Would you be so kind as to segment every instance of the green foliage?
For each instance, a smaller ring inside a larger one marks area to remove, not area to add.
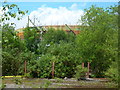
[[[65,77],[72,77],[73,76],[75,72],[74,73],[75,66],[81,63],[81,61],[79,61],[79,57],[78,59],[76,52],[77,54],[76,49],[73,45],[69,43],[65,43],[61,42],[57,47],[58,48],[54,49],[56,47],[49,48],[50,51],[49,52],[53,54],[55,57],[56,55],[55,68],[55,76],[58,77],[64,78]],[[62,73],[61,71],[62,69]]]
[[[118,33],[117,20],[117,7],[110,7],[105,9],[94,6],[92,6],[87,10],[85,10],[86,12],[84,16],[82,18],[82,25],[87,25],[87,27],[83,27],[80,34],[76,36],[72,33],[67,33],[63,30],[50,28],[47,32],[42,35],[34,28],[28,28],[28,27],[24,29],[24,40],[22,40],[18,37],[16,36],[16,32],[14,31],[14,27],[7,25],[3,25],[2,42],[3,51],[2,55],[3,59],[3,75],[13,75],[24,74],[24,61],[28,62],[27,63],[27,74],[24,76],[30,77],[51,78],[52,68],[52,64],[54,61],[55,65],[55,77],[63,78],[66,77],[70,78],[74,76],[76,73],[76,78],[78,78],[84,76],[84,72],[86,72],[86,69],[82,69],[80,65],[81,65],[82,62],[86,63],[87,62],[91,62],[90,66],[92,71],[92,75],[94,75],[97,77],[101,77],[105,72],[108,68],[108,72],[113,72],[110,77],[114,78],[115,81],[118,74],[114,74],[117,73],[112,71],[116,69],[111,66],[112,62],[116,61],[116,59],[118,51],[117,50],[118,38],[117,31]],[[6,7],[11,10],[15,7],[17,8],[18,12],[21,16],[25,14],[25,12],[18,10],[17,6],[13,4],[12,6],[8,5],[4,6],[6,11]],[[16,14],[8,11],[9,15],[14,18],[16,17]],[[48,87],[49,83],[47,83],[45,87]],[[7,14],[6,17],[4,18],[8,18]]]
[[[13,56],[12,56],[10,52],[9,53],[7,52],[3,52],[2,55],[3,58],[2,67],[3,72],[1,73],[4,75],[17,75],[18,74],[18,70],[20,66],[20,61],[16,61],[18,60]]]
[[[75,77],[78,79],[82,77],[85,77],[88,70],[88,69],[84,67],[83,69],[81,65],[77,65],[76,68],[75,74],[76,72]]]
[[[117,15],[118,17],[117,10],[117,6],[113,7],[112,6],[107,8],[107,9],[100,8],[95,6],[91,6],[88,10],[85,10],[86,12],[84,16],[83,16],[81,20],[83,25],[87,25],[89,27],[84,27],[80,34],[77,36],[76,43],[77,44],[79,53],[83,62],[91,62],[91,67],[93,75],[94,73],[97,77],[101,77],[104,73],[109,67],[113,60],[114,61],[115,61],[117,56],[117,51],[118,45],[117,47],[118,41],[118,36],[117,31],[118,33],[117,20]]]
[[[64,78],[65,76],[72,77],[74,73],[74,65],[76,65],[77,64],[76,59],[77,58],[73,52],[75,52],[76,48],[74,45],[73,37],[74,38],[76,37],[71,34],[67,34],[63,31],[56,30],[58,31],[49,31],[49,33],[47,33],[44,40],[46,41],[50,41],[49,44],[50,42],[50,46],[47,48],[46,53],[50,53],[51,55],[55,57],[55,75],[56,77],[60,77]],[[47,35],[49,35],[49,38],[46,38]],[[70,71],[73,70],[73,72]],[[62,73],[61,71],[62,69]]]
[[[88,27],[86,27],[90,29],[97,30],[95,29],[100,30],[102,30],[102,28],[106,28],[107,31],[107,28],[111,28],[112,26],[112,30],[114,26],[115,27],[117,27],[117,24],[116,26],[117,22],[118,18],[117,20],[118,12],[118,6],[116,5],[117,6],[112,6],[106,8],[106,9],[99,7],[97,7],[93,5],[88,9],[87,10],[85,9],[86,14],[85,12],[85,14],[82,18],[82,22],[84,22],[81,24],[90,26],[90,28]],[[114,28],[115,29],[117,28]]]
[[[47,80],[44,84],[44,87],[42,88],[48,88],[50,84],[51,86],[52,83],[51,82]]]
[[[116,82],[118,82],[118,77],[119,79],[118,75],[119,77],[118,68],[118,63],[117,62],[113,62],[109,69],[105,72],[105,75],[110,78],[112,78],[110,79]]]
[[[0,87],[2,89],[3,89],[7,86],[5,84],[1,84]]]
[[[35,28],[30,28],[28,27],[23,30],[24,32],[24,40],[25,46],[27,49],[27,50],[32,52],[37,53],[38,44],[40,41],[40,33],[38,32],[37,31]]]
[[[27,78],[31,78],[31,77],[30,73],[26,73],[26,75],[25,73],[23,77]]]
[[[7,24],[3,26],[2,37],[2,50],[3,48],[2,54],[2,58],[3,56],[2,61],[3,59],[2,63],[3,75],[13,75],[24,74],[24,61],[27,61],[27,71],[29,72],[30,69],[29,68],[32,63],[33,65],[33,61],[31,60],[36,60],[37,56],[34,51],[33,53],[32,51],[28,46],[27,47],[28,43],[26,39],[24,40],[22,40],[17,36],[15,30],[14,32],[14,27],[10,26]],[[32,40],[29,39],[28,41],[31,42],[28,44],[33,44]],[[30,35],[29,38],[31,38]],[[34,33],[36,33],[35,31]]]
[[[52,29],[54,28],[49,28],[47,32],[47,33],[44,34],[42,38],[44,39],[41,41],[42,42],[38,44],[39,47],[37,51],[40,53],[38,54],[45,54],[46,53],[48,48],[53,45],[54,47],[55,44],[58,45],[61,43],[59,42],[73,43],[75,39],[75,36],[72,34],[71,33],[67,34],[65,31],[57,29],[58,30]]]
[[[0,22],[2,22],[2,34],[1,33],[0,35],[2,35],[2,57],[3,57],[2,60],[3,60],[2,63],[2,67],[3,71],[2,74],[5,75],[15,75],[20,74],[19,72],[20,66],[24,63],[22,63],[23,61],[21,57],[22,53],[24,52],[25,48],[24,42],[17,36],[16,37],[16,33],[14,27],[10,25],[12,25],[15,23],[8,24],[10,23],[6,24],[6,21],[11,19],[12,18],[16,18],[20,19],[21,17],[27,13],[28,12],[21,11],[17,5],[15,4],[10,4],[5,2],[3,3],[2,4],[2,13],[3,11],[2,18],[1,17]]]
[[[51,76],[52,70],[52,63],[55,62],[55,75],[56,77],[60,77],[64,78],[65,76],[70,77],[72,77],[73,76],[75,72],[74,71],[75,66],[81,63],[77,57],[78,53],[77,55],[76,49],[77,49],[74,43],[75,35],[74,37],[72,33],[68,34],[61,30],[62,31],[58,30],[55,30],[51,28],[51,29],[47,30],[49,31],[43,35],[42,40],[43,41],[40,41],[38,45],[37,50],[38,53],[37,54],[36,52],[37,56],[36,60],[31,60],[28,67],[30,72],[28,72],[32,75],[30,76],[36,77],[47,78],[51,78],[52,74]],[[27,40],[29,41],[30,36],[29,36]],[[34,44],[33,42],[31,43],[32,42],[28,43]],[[62,69],[62,74],[61,72]],[[35,49],[34,50],[35,52]],[[72,71],[74,72],[71,72]]]
[[[15,84],[20,84],[18,85],[22,84],[22,80],[17,78],[15,78],[14,81]]]
[[[22,16],[26,14],[27,12],[28,14],[28,10],[26,11],[19,10],[21,9],[15,4],[10,4],[6,2],[3,2],[2,5],[2,13],[3,11],[2,17],[0,21],[4,22],[11,19],[12,18],[17,18],[19,21],[22,17]]]
[[[72,34],[71,33],[67,34],[65,31],[57,29],[56,31],[54,28],[50,28],[46,34],[43,36],[45,37],[43,37],[47,44],[54,43],[60,44],[59,43],[61,42],[59,41],[70,42],[74,42],[75,36]]]
[[[2,58],[3,56],[2,61],[3,59],[2,64],[2,65],[3,73],[2,71],[3,75],[7,74],[5,75],[16,75],[21,64],[21,60],[20,55],[22,52],[24,48],[23,45],[22,41],[17,37],[15,31],[14,33],[14,28],[8,25],[4,25],[3,27],[2,36]]]
[[[41,57],[40,58],[37,62],[37,68],[36,69],[38,70],[36,70],[38,73],[39,77],[46,78],[47,78],[51,77],[52,67],[52,56],[49,54],[47,54]]]

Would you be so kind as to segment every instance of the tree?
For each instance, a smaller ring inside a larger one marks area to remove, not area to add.
[[[47,49],[52,45],[54,44],[59,45],[61,41],[69,43],[72,42],[74,43],[75,37],[72,33],[67,34],[65,31],[57,29],[56,31],[54,28],[50,28],[43,36],[43,40],[39,43],[39,47],[38,50],[39,54],[45,54]]]
[[[101,77],[104,73],[109,67],[112,62],[116,60],[117,52],[117,48],[118,39],[117,34],[118,30],[117,23],[117,17],[118,15],[117,10],[117,6],[112,6],[105,9],[99,7],[93,6],[92,6],[87,10],[85,10],[86,12],[84,16],[83,16],[81,20],[83,25],[87,25],[87,27],[84,27],[82,32],[77,37],[76,41],[81,58],[83,61],[84,62],[91,62],[91,68],[93,71],[91,72],[97,76],[97,77]]]
[[[21,19],[19,18],[20,16],[18,15],[25,15],[26,12],[20,10],[18,6],[14,4],[3,3],[2,8],[3,15],[2,13],[2,19],[0,18],[1,20],[0,21],[2,21],[2,47],[2,65],[3,75],[15,75],[19,74],[19,69],[21,66],[22,63],[23,65],[21,55],[24,51],[25,49],[24,45],[25,46],[22,40],[17,36],[16,37],[16,33],[15,30],[13,26],[10,26],[14,23],[9,24],[9,23],[7,24],[5,23],[6,21],[12,19],[10,18],[14,18],[18,17],[16,18]]]
[[[22,46],[24,46],[22,42],[19,38],[18,36],[17,38],[15,31],[14,33],[14,29],[13,27],[8,25],[9,24],[7,24],[3,26],[2,31],[2,58],[3,56],[2,61],[3,76],[4,75],[17,75],[17,72],[21,64],[21,61],[20,56],[21,52],[23,52],[24,47]]]
[[[28,51],[34,52],[36,55],[38,52],[37,53],[38,45],[40,42],[41,41],[40,38],[41,35],[40,32],[39,32],[34,28],[30,28],[28,27],[23,30],[24,32],[24,40],[23,40],[25,44],[25,48],[26,47]]]

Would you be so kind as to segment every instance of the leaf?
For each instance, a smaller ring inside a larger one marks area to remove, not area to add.
[[[20,20],[19,16],[17,19],[18,20]]]
[[[26,10],[26,13],[28,13],[28,10]]]
[[[14,23],[11,23],[12,26]]]
[[[2,18],[2,21],[4,21],[4,18]]]
[[[11,7],[16,7],[17,5],[16,4],[12,4],[12,5],[9,6]]]

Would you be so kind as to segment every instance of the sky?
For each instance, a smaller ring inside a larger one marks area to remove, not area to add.
[[[8,22],[12,22],[16,24],[16,28],[14,29],[17,29],[22,28],[27,26],[28,19],[28,15],[33,22],[35,17],[35,24],[36,26],[47,25],[62,25],[66,24],[71,25],[76,25],[78,24],[78,20],[83,16],[85,12],[84,9],[88,9],[91,5],[95,5],[99,7],[105,8],[112,5],[116,5],[119,3],[117,2],[89,2],[85,1],[87,2],[7,2],[10,4],[17,4],[21,10],[25,11],[26,10],[30,11],[24,16],[23,16],[22,20],[18,21],[17,19],[12,19]],[[34,26],[31,24],[30,22],[30,26]]]

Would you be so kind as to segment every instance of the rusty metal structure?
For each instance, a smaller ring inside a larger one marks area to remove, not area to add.
[[[80,30],[74,30],[79,26],[75,25],[69,25],[69,27],[66,23],[66,25],[53,25],[41,26],[37,27],[39,26],[29,27],[32,28],[37,28],[35,29],[39,31],[37,32],[43,32],[41,33],[47,32],[47,29],[50,28],[54,28],[56,30],[58,28],[62,30],[67,32],[67,33],[71,32],[75,35],[79,34],[80,32]],[[24,39],[24,31],[22,31],[26,28],[19,28],[21,29],[17,29],[16,32],[18,32],[17,35],[18,36],[22,39]]]

